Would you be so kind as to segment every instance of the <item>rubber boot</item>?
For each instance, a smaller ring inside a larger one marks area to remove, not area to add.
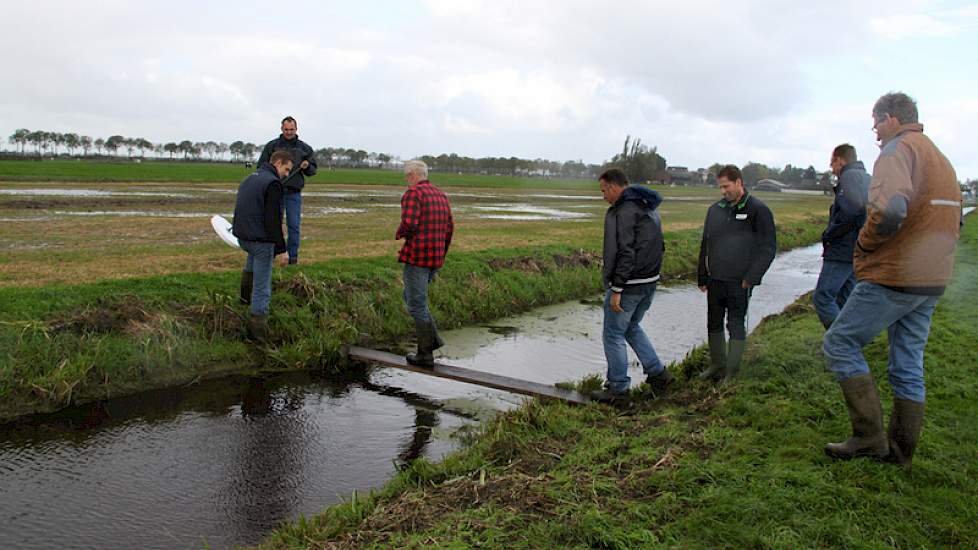
[[[887,460],[903,466],[906,470],[910,471],[913,454],[919,440],[924,412],[924,403],[895,398],[893,404],[888,433],[889,453]]]
[[[708,343],[710,355],[710,367],[699,374],[699,379],[704,380],[715,380],[725,375],[726,365],[726,348],[725,335],[723,331],[708,333]]]
[[[739,340],[731,339],[729,342],[726,360],[726,371],[724,383],[730,383],[738,376],[746,344],[746,340]]]
[[[883,415],[879,396],[871,374],[863,374],[844,380],[840,384],[850,417],[853,435],[844,442],[826,444],[825,451],[828,456],[839,459],[849,459],[861,456],[884,458],[888,453],[888,444],[882,421]]]
[[[251,299],[253,288],[253,272],[242,271],[242,275],[240,285],[240,296],[239,300],[241,304],[247,305],[251,303]]]
[[[438,332],[437,326],[433,318],[430,324],[432,334],[432,345],[431,350],[433,351],[439,349],[444,346],[445,342],[440,336]]]
[[[255,315],[253,314],[250,319],[249,324],[249,333],[253,339],[262,342],[267,342],[269,332],[267,320],[267,315]]]
[[[431,323],[420,321],[415,321],[417,341],[417,353],[406,355],[406,361],[412,365],[433,368],[434,364],[432,349],[434,345],[434,333]]]

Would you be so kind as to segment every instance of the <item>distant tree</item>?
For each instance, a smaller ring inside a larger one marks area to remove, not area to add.
[[[744,185],[751,189],[759,180],[772,178],[772,170],[764,164],[754,162],[750,162],[741,169]]]
[[[68,154],[73,155],[75,149],[79,147],[80,143],[80,139],[77,133],[66,133],[62,135],[62,140]]]
[[[641,143],[641,139],[636,139],[632,142],[629,134],[624,143],[622,152],[612,157],[607,166],[616,166],[622,169],[630,181],[644,181],[652,179],[656,173],[667,168],[666,159],[657,153],[657,147],[649,148]]]
[[[114,156],[119,148],[126,145],[126,138],[120,135],[113,135],[106,139],[104,147]]]
[[[89,152],[92,148],[93,144],[93,140],[90,136],[84,135],[86,136],[80,136],[79,141],[79,145],[82,149],[84,156],[88,156]]]
[[[179,145],[173,142],[169,142],[163,145],[163,150],[169,154],[169,158],[172,160],[174,154],[181,150]]]
[[[22,129],[18,129],[11,135],[9,139],[10,143],[15,144],[20,146],[20,153],[24,155],[24,149],[28,141],[28,136],[32,133],[27,129]]]
[[[178,145],[179,151],[182,153],[185,160],[192,154],[194,147],[192,142],[188,140],[182,140]]]
[[[385,153],[381,153],[377,155],[377,159],[380,164],[380,167],[383,168],[388,163],[391,161],[391,156]]]
[[[224,160],[224,155],[228,153],[229,149],[229,145],[223,142],[217,143],[217,152],[221,160]]]
[[[98,153],[100,155],[102,154],[102,150],[106,147],[105,146],[106,141],[102,138],[97,138],[94,142],[94,146],[95,146]]]

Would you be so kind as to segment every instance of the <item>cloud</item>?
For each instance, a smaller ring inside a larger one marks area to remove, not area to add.
[[[886,39],[895,40],[920,37],[941,37],[953,35],[960,31],[957,27],[949,23],[941,21],[931,16],[923,14],[902,14],[877,17],[870,20],[870,27],[874,33]]]

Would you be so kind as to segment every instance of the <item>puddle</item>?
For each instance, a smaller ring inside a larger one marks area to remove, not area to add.
[[[366,209],[354,208],[332,207],[326,207],[324,208],[320,208],[319,210],[321,214],[343,214],[358,213],[362,213],[367,211]]]
[[[518,214],[478,214],[477,217],[484,219],[517,220],[533,221],[538,220],[564,220],[581,219],[593,217],[592,213],[572,212],[546,207],[518,204],[504,204],[500,205],[480,206],[471,206],[470,209],[482,212],[514,212]]]
[[[149,217],[172,218],[211,218],[215,213],[205,212],[176,212],[154,211],[56,211],[52,213],[61,216],[80,216],[84,217],[107,216],[130,217]],[[223,213],[222,216],[231,217],[233,213]]]

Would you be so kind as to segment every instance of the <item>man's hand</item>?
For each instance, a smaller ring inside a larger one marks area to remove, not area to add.
[[[704,293],[707,292],[707,287],[706,285],[702,285],[698,287],[700,291]]]
[[[620,304],[621,300],[621,293],[612,292],[610,300],[610,306],[612,311],[616,313],[621,313],[625,310],[622,309]]]
[[[749,289],[753,286],[746,280],[742,280],[742,284],[741,285],[743,289]]]
[[[282,253],[277,256],[277,262],[280,267],[284,267],[288,265],[288,254]]]
[[[307,160],[303,160],[300,164],[300,169],[303,170],[304,170],[309,166],[309,162]]]

